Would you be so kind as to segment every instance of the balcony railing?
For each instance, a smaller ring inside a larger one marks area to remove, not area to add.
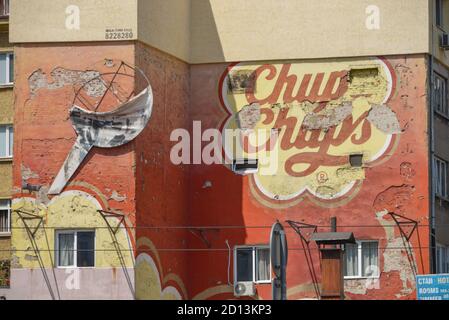
[[[0,0],[0,18],[8,18],[10,14],[10,4],[9,6],[10,1],[8,0]]]

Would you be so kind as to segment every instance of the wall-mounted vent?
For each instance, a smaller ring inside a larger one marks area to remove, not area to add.
[[[374,66],[352,66],[349,72],[349,76],[348,78],[349,82],[353,82],[355,78],[356,79],[362,79],[369,78],[373,77],[374,78],[378,77],[379,73],[379,68]]]
[[[233,161],[232,167],[232,171],[237,174],[245,175],[250,174],[257,173],[258,169],[258,159],[237,159]]]
[[[363,163],[363,154],[353,154],[349,156],[349,160],[351,167],[362,167]]]
[[[250,70],[237,70],[229,73],[228,78],[228,88],[231,93],[235,94],[239,94],[247,92],[250,93],[255,93],[256,89],[256,83],[255,79],[256,79],[254,71]]]

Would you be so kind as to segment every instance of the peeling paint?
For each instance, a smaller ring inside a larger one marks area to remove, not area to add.
[[[211,188],[212,186],[212,182],[208,180],[206,181],[205,181],[202,187],[204,189]]]
[[[39,178],[39,175],[31,170],[31,169],[22,164],[21,167],[21,171],[22,181],[25,182],[30,179],[37,178]]]
[[[415,278],[413,270],[407,257],[407,253],[404,249],[399,250],[394,248],[400,248],[404,247],[403,239],[400,237],[395,237],[395,222],[386,220],[384,217],[388,214],[387,209],[376,213],[376,218],[383,227],[385,231],[387,243],[386,248],[383,252],[384,263],[383,272],[398,272],[402,283],[402,287],[401,292],[395,295],[399,298],[411,294],[415,287]],[[416,258],[413,252],[412,260],[416,263]]]
[[[68,85],[77,85],[84,86],[87,95],[93,97],[99,97],[103,95],[107,89],[103,81],[99,78],[100,74],[98,71],[89,70],[85,71],[81,71],[71,70],[59,67],[57,67],[50,72],[51,81],[47,81],[47,75],[40,69],[36,70],[29,76],[28,81],[32,98],[36,95],[39,90],[44,89],[53,90],[61,88]]]
[[[254,104],[247,105],[243,107],[242,108],[237,114],[237,122],[240,129],[244,130],[253,129],[260,120],[261,116],[260,109],[260,105],[256,103],[252,103]]]
[[[373,207],[377,211],[387,210],[398,214],[405,214],[404,211],[408,206],[411,203],[413,195],[415,191],[415,187],[408,185],[404,185],[400,186],[392,186],[388,188],[382,192],[378,194],[374,201]]]
[[[126,200],[126,196],[121,195],[116,191],[114,190],[111,195],[110,198],[110,199],[114,200],[118,202],[122,202]]]
[[[396,115],[388,106],[383,104],[384,105],[373,105],[368,115],[367,120],[371,123],[378,129],[385,133],[390,134],[396,134],[401,133],[400,125]]]
[[[366,279],[352,279],[348,280],[344,280],[344,288],[345,292],[358,295],[365,295],[367,292]]]
[[[353,107],[351,102],[345,102],[340,106],[336,107],[332,109],[325,109],[324,111],[317,113],[308,113],[305,117],[302,126],[307,130],[312,130],[327,129],[337,126],[342,123],[345,119],[351,115]]]
[[[414,177],[416,173],[411,163],[409,162],[402,162],[400,166],[400,175],[406,180],[410,180]]]

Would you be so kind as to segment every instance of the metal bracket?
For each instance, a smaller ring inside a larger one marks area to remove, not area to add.
[[[119,231],[122,223],[126,230],[125,218],[124,214],[109,211],[101,210],[97,210],[103,218],[106,223],[112,239],[118,257],[127,282],[131,292],[134,298],[135,296],[135,291],[132,282],[131,278],[128,272],[125,259],[119,243],[117,237],[117,232]],[[107,218],[115,218],[119,220],[117,226],[113,227]],[[132,251],[131,254],[132,257]]]
[[[301,238],[304,241],[308,244],[310,243],[312,234],[317,232],[317,227],[318,226],[309,224],[287,220],[286,222],[290,225]],[[308,230],[306,229],[311,229],[312,231],[306,239],[305,234],[305,233],[302,232],[302,230]]]
[[[318,283],[318,278],[314,266],[312,255],[310,248],[310,244],[312,235],[317,232],[318,226],[299,222],[288,220],[286,221],[292,228],[300,237],[306,260],[307,265],[311,276],[312,282],[317,299],[320,299],[321,295],[320,290]],[[303,230],[312,230],[308,234],[303,232]]]
[[[413,258],[413,251],[409,241],[414,233],[418,226],[418,221],[414,220],[398,214],[391,212],[387,213],[390,215],[397,225],[399,229],[405,250],[406,250],[407,258],[409,262],[411,268],[416,278],[418,270],[415,260]],[[403,226],[408,226],[413,226],[408,233],[404,230]],[[418,240],[420,243],[419,236],[419,231],[418,234]],[[419,248],[421,252],[421,244]],[[422,252],[421,254],[420,253],[422,259]]]
[[[17,213],[24,224],[26,229],[31,235],[34,240],[35,236],[35,235],[38,230],[43,222],[43,217],[36,215],[36,214],[20,210],[13,210]],[[29,220],[39,220],[37,227],[36,225],[32,231],[31,228],[25,221],[28,221]],[[22,216],[25,215],[27,216]]]
[[[401,233],[408,242],[412,236],[418,225],[417,221],[398,214],[391,212],[387,213],[390,215],[398,226]],[[404,225],[412,226],[412,228],[407,235],[407,232],[401,227]]]
[[[56,298],[50,280],[47,273],[43,259],[41,255],[39,247],[35,238],[37,232],[41,226],[43,226],[43,222],[44,218],[33,213],[21,210],[13,210],[13,212],[16,212],[24,225],[33,249],[37,257],[38,262],[45,281],[50,294],[53,300],[57,299]],[[45,227],[43,227],[44,234],[50,259],[52,266],[52,271],[59,301],[61,298],[59,288],[57,280],[55,273],[55,267],[53,258],[51,254],[51,251]],[[26,221],[30,221],[33,220],[39,220],[38,224],[33,229],[28,225]]]
[[[125,219],[125,215],[124,214],[118,213],[102,210],[97,210],[101,215],[110,229],[113,233],[115,236],[123,223],[124,224]],[[108,218],[113,218],[119,219],[119,222],[118,222],[116,227],[113,227],[108,220]]]

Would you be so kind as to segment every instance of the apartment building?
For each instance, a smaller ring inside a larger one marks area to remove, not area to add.
[[[13,106],[14,58],[12,46],[9,42],[9,0],[0,1],[0,102],[0,287],[9,287],[10,261],[10,245],[11,227],[10,218],[11,214],[12,182],[13,138]]]
[[[287,271],[287,299],[321,299],[320,253],[309,235],[315,231],[330,231],[333,216],[338,231],[353,232],[357,242],[344,248],[345,299],[416,299],[416,274],[448,272],[449,220],[447,162],[449,53],[444,34],[449,31],[449,0],[354,1],[260,0],[108,0],[37,1],[17,0],[11,3],[10,38],[15,53],[14,148],[10,289],[0,291],[7,298],[52,299],[218,299],[222,298],[271,299],[272,278],[268,244],[272,224],[278,220],[285,226],[289,248]],[[265,140],[244,142],[254,132],[265,132]],[[274,160],[275,170],[266,172],[264,163]],[[226,137],[227,130],[240,132],[237,139]],[[189,133],[188,149],[182,149],[184,133]],[[210,154],[227,162],[204,161]],[[236,140],[243,146],[240,154],[235,153]],[[274,145],[264,143],[274,134]],[[246,290],[235,290],[240,282]],[[242,167],[235,161],[245,159]]]

